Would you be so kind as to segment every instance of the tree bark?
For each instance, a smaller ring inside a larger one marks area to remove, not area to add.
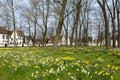
[[[46,36],[48,28],[47,30],[48,25],[47,27],[49,14],[50,4],[50,0],[47,0],[46,2],[47,12],[44,10],[44,0],[42,0],[43,14],[42,12],[43,17],[43,21],[44,27],[43,37],[42,46],[46,46]],[[48,13],[46,15],[44,13]],[[44,20],[44,18],[45,18],[45,19]]]
[[[78,9],[77,10],[75,23],[74,25],[76,30],[75,34],[76,38],[75,44],[76,48],[78,44],[78,24],[80,16],[81,6],[81,4],[82,0],[79,0],[76,6]]]
[[[119,9],[120,5],[120,0],[116,0],[117,5],[116,5],[117,17],[117,21],[118,33],[118,40],[117,38],[118,42],[118,47],[120,47],[120,17],[119,19],[120,15],[120,7]]]
[[[106,11],[106,1],[104,0],[103,1],[102,3],[98,0],[97,1],[101,8],[103,13],[105,25],[105,44],[107,51],[109,48],[109,26],[108,19]]]
[[[82,33],[82,24],[80,24],[79,29],[79,46],[81,46],[81,39],[82,35],[81,37]]]
[[[114,0],[112,0],[113,11],[111,11],[111,10],[107,3],[106,4],[107,7],[109,11],[111,17],[112,25],[112,37],[113,43],[112,44],[114,49],[116,46],[115,33],[115,27],[116,29],[115,22],[115,4]]]
[[[30,28],[31,30],[30,26],[30,22],[29,17],[27,18],[28,24],[28,29],[29,33],[28,42],[28,47],[31,39],[31,34],[30,36],[31,31]]]
[[[62,28],[64,20],[64,16],[65,10],[67,4],[67,0],[63,0],[63,5],[61,9],[61,12],[59,21],[58,26],[56,30],[56,34],[53,47],[54,47],[54,50],[57,51],[58,49],[58,43],[60,35]]]
[[[34,29],[33,42],[33,46],[35,46],[36,40],[36,33],[37,21],[37,5],[36,4],[35,9],[34,22]]]
[[[16,32],[17,34],[16,30],[16,26],[15,17],[14,4],[13,0],[11,0],[11,4],[12,8],[11,7],[12,11],[12,15],[13,21],[14,33],[14,45],[16,48]]]
[[[66,46],[68,46],[68,16],[67,19],[67,24],[66,27],[64,23],[65,34]]]

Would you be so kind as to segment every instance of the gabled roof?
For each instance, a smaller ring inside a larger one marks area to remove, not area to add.
[[[51,42],[54,42],[55,38],[55,36],[51,36],[50,38],[47,39]],[[58,40],[61,41],[63,37],[67,38],[67,36],[65,35],[60,35]]]
[[[0,34],[6,34],[11,35],[12,33],[13,32],[8,30],[4,27],[0,26]]]
[[[18,36],[23,37],[24,37],[24,33],[23,30],[17,29],[16,31],[18,35]]]

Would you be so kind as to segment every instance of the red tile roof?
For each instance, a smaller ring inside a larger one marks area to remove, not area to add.
[[[24,36],[24,32],[22,30],[18,29],[16,31],[18,35],[19,36],[23,37]]]
[[[8,30],[4,27],[1,27],[0,25],[0,34],[6,34],[11,35],[12,33],[13,32]]]

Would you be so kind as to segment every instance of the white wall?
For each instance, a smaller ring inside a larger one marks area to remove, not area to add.
[[[116,46],[118,46],[118,41],[116,39],[115,44],[116,42]],[[111,46],[113,46],[113,40],[109,41],[111,42]]]
[[[0,45],[5,45],[3,44],[7,43],[8,39],[7,38],[7,34],[1,34],[0,35]],[[3,35],[4,35],[4,39],[3,40]]]
[[[0,34],[0,45],[2,42],[2,34]]]
[[[10,43],[14,43],[14,34],[15,32],[16,43],[18,44],[22,44],[23,42],[23,37],[18,36],[17,32],[16,31],[11,34]]]
[[[66,45],[66,40],[65,36],[62,36],[62,45]],[[70,45],[70,40],[68,36],[67,39],[67,44]]]

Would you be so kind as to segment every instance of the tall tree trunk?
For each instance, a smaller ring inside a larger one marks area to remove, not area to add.
[[[107,51],[109,48],[109,26],[108,19],[106,11],[106,3],[105,5],[106,1],[104,0],[103,1],[103,3],[102,3],[98,0],[97,1],[101,8],[103,13],[105,25],[105,44]]]
[[[46,46],[46,39],[47,29],[47,25],[45,28],[45,32],[43,34],[43,44],[42,45],[43,47]]]
[[[81,40],[82,28],[82,24],[80,24],[79,29],[79,46],[81,46]]]
[[[68,32],[66,30],[66,37],[65,35],[66,41],[66,46],[68,46],[68,40],[69,36],[68,38]]]
[[[115,4],[114,0],[112,0],[113,11],[111,10],[107,3],[106,4],[106,5],[108,9],[111,17],[112,25],[112,38],[113,42],[112,45],[113,43],[113,48],[117,47],[116,46],[115,33],[115,27],[116,29],[115,24]]]
[[[62,28],[64,20],[64,16],[65,10],[67,4],[67,0],[63,0],[63,5],[61,9],[61,12],[59,21],[58,26],[56,30],[56,34],[54,42],[54,46],[53,46],[55,51],[59,50],[58,49],[58,44],[59,38]]]
[[[34,30],[33,41],[33,46],[35,46],[36,40],[36,21],[35,19],[34,26]]]
[[[117,5],[116,5],[117,17],[117,21],[118,33],[118,47],[120,47],[120,17],[119,19],[120,15],[120,0],[116,0]]]
[[[33,46],[35,46],[36,40],[36,33],[37,21],[37,6],[35,6],[35,11],[36,9],[34,17],[34,29],[33,42]]]
[[[11,0],[12,12],[13,23],[14,31],[14,46],[16,46],[16,26],[15,17],[14,4],[13,0]]]
[[[9,22],[8,11],[6,15],[7,21],[6,19],[7,26],[7,30],[11,31],[10,30],[10,23]],[[9,32],[7,33],[8,39],[7,44],[10,44],[10,37]]]
[[[28,29],[29,33],[28,42],[28,47],[30,42],[31,38],[30,32],[31,33],[30,27],[30,23],[29,16],[27,20],[28,22]]]
[[[64,25],[64,29],[65,29],[65,40],[66,42],[65,42],[67,47],[68,46],[68,19],[67,19],[67,26],[65,27],[65,25]],[[68,17],[67,17],[68,18]]]
[[[100,36],[101,34],[100,39],[100,46],[102,46],[103,36],[103,32],[101,30]]]
[[[100,26],[100,22],[99,20],[98,29],[99,29],[98,34],[98,36],[97,47],[98,45],[101,41],[101,33]]]
[[[73,45],[74,40],[73,39],[75,28],[73,25],[71,36],[70,39],[70,46],[74,46]]]
[[[116,21],[112,20],[112,28],[113,26],[112,34],[113,44],[113,48],[117,47],[116,46],[116,42],[115,35],[115,22]]]
[[[82,41],[84,46],[86,46],[86,25],[84,24],[83,36]]]
[[[44,17],[43,16],[44,29],[43,38],[43,42],[42,46],[46,46],[46,38],[47,30],[47,26],[49,14],[50,2],[50,0],[47,0],[46,2],[47,6],[46,4],[47,8],[47,14],[45,15],[44,12],[45,14],[44,5],[44,0],[42,0],[43,13],[43,15]],[[45,20],[44,18],[45,17]]]
[[[85,33],[86,31],[85,35],[86,33],[86,46],[89,46],[88,42],[89,42],[88,38],[88,34],[89,22],[89,12],[88,9],[86,15],[87,13],[87,18],[86,16],[87,20],[86,28]]]
[[[78,40],[78,24],[80,16],[81,6],[82,0],[79,0],[76,5],[77,13],[76,11],[75,19],[73,25],[72,32],[70,40],[70,45],[73,45],[73,40],[74,30],[75,32],[75,45],[77,48]]]
[[[76,6],[77,10],[76,16],[75,25],[74,24],[76,31],[75,35],[76,37],[75,45],[77,48],[78,40],[78,24],[80,16],[81,6],[82,0],[79,0]]]
[[[68,26],[69,22],[68,24],[69,20],[69,17],[67,17],[67,25],[65,29],[65,31],[66,37],[65,35],[66,41],[66,46],[68,46],[68,37],[69,39],[68,34]],[[68,12],[67,11],[67,13],[68,13]]]
[[[108,20],[105,8],[103,11],[105,23],[105,43],[106,49],[109,49],[109,24],[107,18]]]

